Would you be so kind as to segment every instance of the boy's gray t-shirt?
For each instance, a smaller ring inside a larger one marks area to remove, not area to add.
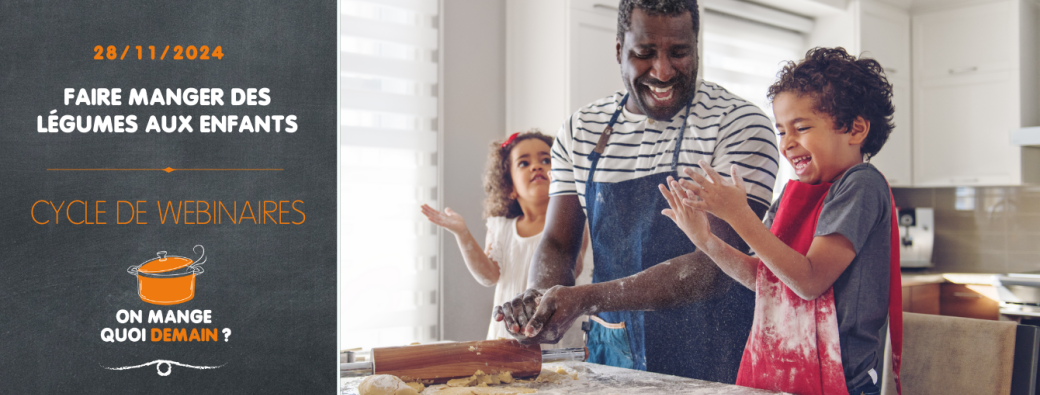
[[[877,352],[880,342],[879,332],[887,320],[889,296],[892,205],[889,187],[883,175],[871,164],[863,163],[852,167],[830,187],[819,216],[814,236],[840,234],[851,242],[856,253],[855,258],[833,284],[839,333],[842,363],[849,391],[872,382],[868,372],[872,369],[880,370]],[[781,199],[776,199],[766,216],[765,225],[770,228]]]

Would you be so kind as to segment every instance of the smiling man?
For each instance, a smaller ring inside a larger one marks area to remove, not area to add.
[[[769,205],[778,165],[775,138],[768,118],[758,108],[717,85],[698,79],[698,44],[699,16],[695,0],[622,0],[619,7],[617,57],[626,89],[579,109],[562,125],[552,149],[552,181],[545,233],[533,260],[527,291],[495,309],[495,317],[520,341],[554,343],[577,317],[590,313],[588,344],[590,361],[720,382],[734,382],[753,317],[754,293],[722,273],[661,211],[669,206],[657,190],[659,184],[704,160],[726,178],[733,163],[741,167],[751,208],[761,217]],[[574,264],[588,218],[595,265],[592,285],[574,286]],[[712,232],[744,252],[748,248],[725,222],[712,218]]]

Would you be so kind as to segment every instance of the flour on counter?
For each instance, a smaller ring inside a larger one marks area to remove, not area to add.
[[[445,385],[432,385],[425,389],[421,395],[508,395],[536,393],[540,395],[594,395],[613,394],[636,395],[657,395],[681,393],[695,395],[762,395],[779,393],[726,384],[703,381],[681,377],[613,367],[583,362],[568,361],[544,364],[540,376],[532,380],[516,380],[510,385],[491,385],[484,387],[449,387]],[[358,395],[354,390],[359,378],[346,378],[344,382],[342,395]]]
[[[407,384],[399,378],[392,375],[374,375],[366,378],[362,381],[358,387],[359,395],[418,395],[417,390]]]

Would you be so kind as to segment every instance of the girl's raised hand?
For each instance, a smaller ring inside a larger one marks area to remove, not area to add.
[[[703,248],[708,237],[710,237],[710,227],[705,212],[682,203],[685,200],[695,197],[682,187],[672,177],[668,177],[668,186],[663,185],[659,185],[659,189],[671,208],[662,210],[662,214],[671,219],[694,243],[699,248]]]
[[[727,182],[707,163],[702,160],[698,163],[709,177],[708,179],[689,168],[684,169],[686,175],[692,178],[692,182],[684,179],[679,183],[689,194],[694,195],[700,199],[687,198],[683,199],[682,203],[696,209],[706,211],[729,223],[738,218],[745,210],[749,210],[744,182],[738,173],[738,168],[735,164],[731,168],[731,177],[734,182]]]
[[[466,225],[463,217],[449,208],[445,208],[444,212],[439,211],[425,204],[421,206],[422,213],[433,223],[446,229],[456,235],[457,235],[467,230]]]

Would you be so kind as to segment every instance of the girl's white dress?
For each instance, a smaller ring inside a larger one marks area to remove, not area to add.
[[[495,291],[494,306],[501,305],[527,289],[527,281],[531,260],[543,233],[524,238],[517,234],[516,226],[517,218],[508,219],[504,217],[489,217],[486,222],[487,230],[485,249],[490,249],[489,257],[499,265],[500,275]],[[543,344],[542,349],[584,347],[584,334],[581,330],[581,323],[588,320],[586,315],[578,318],[557,345]],[[576,284],[590,284],[592,279],[593,260],[590,242],[584,254],[583,269],[576,280]],[[487,339],[512,338],[502,322],[495,321],[492,317],[489,329]]]

